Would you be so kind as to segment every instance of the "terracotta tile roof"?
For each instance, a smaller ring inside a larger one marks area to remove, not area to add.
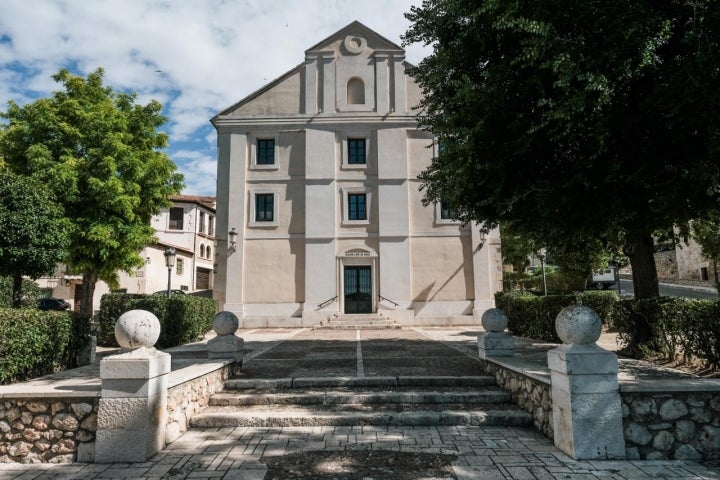
[[[216,197],[212,196],[186,195],[170,195],[169,200],[176,202],[194,203],[210,208],[214,210],[216,205]]]

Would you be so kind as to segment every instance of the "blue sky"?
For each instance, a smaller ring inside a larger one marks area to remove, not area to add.
[[[356,19],[397,44],[410,23],[402,16],[413,5],[419,5],[421,0],[121,0],[0,0],[0,111],[5,110],[9,99],[21,104],[48,95],[58,87],[50,77],[62,67],[82,76],[100,67],[105,68],[105,82],[116,89],[136,92],[141,104],[155,98],[163,104],[168,121],[165,127],[170,136],[169,154],[186,178],[185,194],[214,195],[216,178],[216,137],[209,118],[304,61],[305,50]],[[407,49],[407,61],[417,64],[429,50],[415,45]]]

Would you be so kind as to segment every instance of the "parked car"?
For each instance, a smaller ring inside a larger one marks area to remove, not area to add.
[[[171,290],[171,295],[185,295],[185,292],[181,290],[176,289],[172,289],[174,290]],[[167,295],[167,290],[161,290],[163,291],[158,291],[153,293],[153,295]]]
[[[592,276],[587,280],[587,288],[595,288],[599,290],[601,289],[605,290],[616,284],[616,278],[615,267],[610,267],[598,272],[593,272]]]
[[[72,305],[68,302],[62,299],[56,298],[43,298],[38,301],[38,309],[46,311],[63,311],[72,309]]]

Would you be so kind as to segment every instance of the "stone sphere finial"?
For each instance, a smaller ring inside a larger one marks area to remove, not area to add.
[[[557,316],[555,322],[555,327],[558,335],[564,344],[593,344],[600,338],[602,325],[601,319],[596,312],[587,306],[579,305],[574,305],[564,308]]]
[[[217,335],[231,335],[235,333],[239,326],[239,322],[238,318],[234,313],[227,311],[222,311],[215,315],[213,322],[213,328]]]
[[[491,308],[484,312],[481,318],[481,322],[484,329],[489,332],[501,333],[507,328],[508,322],[507,316],[505,314],[502,310],[495,308]]]
[[[143,310],[130,310],[120,316],[115,325],[114,331],[116,339],[121,348],[134,350],[143,347],[147,348],[152,347],[158,340],[160,333],[160,323],[157,317],[153,313]]]

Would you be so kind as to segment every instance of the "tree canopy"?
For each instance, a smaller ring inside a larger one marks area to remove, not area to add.
[[[462,220],[483,222],[489,227],[505,221],[545,244],[583,245],[591,239],[609,247],[620,243],[631,261],[637,298],[658,296],[657,276],[653,259],[653,231],[665,231],[718,208],[720,184],[720,4],[711,0],[670,0],[663,2],[604,0],[509,2],[502,0],[426,0],[406,15],[412,23],[403,42],[431,44],[434,52],[409,71],[423,89],[419,120],[445,146],[422,176],[426,201],[450,200]]]
[[[715,213],[704,218],[696,219],[690,223],[690,231],[692,236],[701,247],[701,254],[713,262],[713,269],[714,281],[717,288],[720,289],[720,283],[718,279],[718,275],[717,264],[720,259],[720,213]]]
[[[5,275],[12,278],[12,286],[11,303],[14,308],[20,308],[22,299],[22,277],[27,276],[34,279],[51,273],[55,270],[57,263],[63,260],[68,241],[67,232],[67,222],[63,219],[62,210],[48,195],[43,185],[28,177],[17,176],[4,171],[0,178],[0,275]]]
[[[138,252],[154,240],[154,232],[150,225],[151,216],[168,204],[167,196],[180,192],[183,180],[176,166],[162,149],[167,146],[168,136],[158,129],[167,121],[161,114],[162,107],[156,100],[144,105],[137,104],[135,94],[118,92],[103,84],[103,70],[99,69],[85,77],[73,75],[63,69],[52,77],[63,87],[48,97],[21,106],[11,101],[2,116],[6,121],[0,141],[0,152],[9,168],[18,174],[35,177],[55,194],[71,224],[66,261],[72,269],[83,272],[83,296],[81,311],[92,314],[92,298],[96,281],[100,279],[116,285],[119,270],[130,271],[144,263]]]

